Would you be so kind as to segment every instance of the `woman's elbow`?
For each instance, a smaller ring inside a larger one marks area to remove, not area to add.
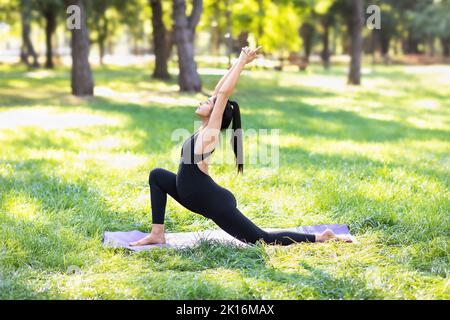
[[[232,90],[228,89],[222,90],[224,89],[222,89],[217,92],[217,97],[222,96],[227,98],[231,96]]]

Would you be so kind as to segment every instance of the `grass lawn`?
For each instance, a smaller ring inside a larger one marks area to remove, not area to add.
[[[28,71],[18,66],[0,64],[0,299],[40,298],[67,299],[389,299],[449,299],[450,239],[449,165],[450,157],[450,66],[409,67],[403,66],[377,67],[366,70],[361,88],[347,87],[345,67],[337,67],[328,72],[314,66],[306,72],[247,71],[242,77],[233,97],[241,103],[243,128],[279,129],[279,169],[261,164],[246,165],[244,177],[236,178],[234,165],[213,163],[210,168],[211,177],[235,194],[241,211],[263,228],[330,223],[347,223],[359,244],[297,244],[285,247],[260,245],[246,249],[214,243],[205,243],[188,250],[159,249],[138,253],[102,248],[103,231],[148,230],[151,225],[148,174],[154,166],[176,171],[181,142],[171,138],[172,132],[179,127],[194,131],[194,107],[203,96],[199,94],[178,94],[176,79],[166,83],[150,79],[150,67],[108,67],[95,69],[96,98],[81,99],[70,96],[69,70],[65,69]],[[215,228],[212,222],[183,208],[169,198],[165,224],[168,232],[194,231]],[[212,90],[220,76],[205,67],[201,72],[205,90]],[[254,151],[252,138],[247,138],[246,157]],[[223,146],[232,160],[231,148],[225,142]]]

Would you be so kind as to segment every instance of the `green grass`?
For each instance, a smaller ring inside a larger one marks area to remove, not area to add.
[[[159,249],[138,253],[102,248],[103,231],[139,229],[145,231],[151,227],[148,173],[154,166],[176,171],[180,145],[170,138],[176,128],[194,129],[194,107],[202,94],[178,94],[176,79],[166,83],[149,79],[150,67],[109,67],[95,70],[96,98],[82,99],[71,97],[68,69],[30,72],[18,66],[0,65],[0,299],[40,298],[73,299],[239,299],[450,299],[449,254],[450,218],[449,211],[450,109],[449,99],[450,67],[377,67],[367,70],[360,88],[346,86],[346,68],[338,67],[329,72],[313,67],[305,73],[255,70],[244,74],[234,95],[241,105],[244,128],[279,129],[280,163],[278,171],[261,164],[246,165],[244,177],[235,179],[235,166],[214,164],[209,168],[213,178],[236,195],[239,209],[261,227],[283,227],[327,223],[347,223],[359,240],[359,244],[298,244],[286,247],[260,245],[246,249],[215,243],[202,243],[196,248],[184,250]],[[165,223],[168,232],[192,231],[215,228],[213,223],[183,208],[169,199]],[[205,89],[211,91],[220,76],[201,74]],[[254,151],[251,139],[247,139],[247,156]]]

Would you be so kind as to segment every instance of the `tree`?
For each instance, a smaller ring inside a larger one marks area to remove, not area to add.
[[[119,20],[122,26],[125,26],[123,32],[127,32],[131,35],[132,45],[132,52],[135,54],[141,54],[143,50],[141,44],[147,41],[144,37],[145,33],[145,27],[151,19],[151,11],[150,0],[113,0],[115,9],[117,10],[119,16]],[[168,1],[162,1],[161,3],[163,6]],[[120,26],[116,26],[114,30],[120,29]],[[115,20],[110,19],[112,23]]]
[[[53,68],[54,66],[53,59],[53,55],[52,38],[57,26],[57,18],[58,12],[61,7],[61,3],[60,0],[37,0],[36,4],[40,12],[45,20],[45,26],[46,48],[46,57],[45,68]]]
[[[381,8],[382,16],[382,29],[373,29],[372,32],[375,42],[375,50],[378,44],[380,52],[385,64],[389,64],[391,60],[389,54],[391,43],[393,38],[399,34],[398,29],[398,21],[401,21],[398,10],[395,8],[396,0],[379,0],[373,3],[377,5]]]
[[[438,1],[422,3],[418,4],[415,11],[412,14],[412,19],[411,24],[414,29],[416,38],[427,41],[431,46],[430,51],[433,52],[433,44],[435,39],[438,38],[441,43],[443,56],[448,57],[450,53],[450,1],[444,0],[438,2]]]
[[[188,17],[186,14],[186,0],[173,0],[173,30],[175,43],[177,47],[179,70],[178,80],[181,91],[201,91],[201,81],[197,69],[196,63],[194,59],[194,43],[195,29],[199,21],[203,7],[203,0],[193,0],[191,13]]]
[[[289,2],[284,1],[276,4],[271,2],[266,4],[265,11],[270,12],[270,14],[265,15],[263,22],[266,27],[260,37],[258,43],[263,46],[264,50],[274,51],[283,57],[293,51],[298,51],[300,44],[300,40],[297,33],[300,27],[300,21],[298,13],[292,4]]]
[[[223,42],[226,28],[226,1],[208,0],[204,0],[203,6],[204,8],[201,19],[198,26],[197,25],[197,30],[207,31],[211,36],[209,44],[210,44],[210,51],[212,55],[218,55],[220,52],[220,46]]]
[[[299,31],[299,35],[302,39],[303,51],[304,52],[303,59],[308,64],[313,47],[316,34],[321,29],[321,34],[323,49],[322,47],[321,57],[325,68],[329,67],[330,52],[329,45],[329,36],[330,28],[334,21],[335,10],[333,10],[333,5],[336,0],[293,0],[293,3],[298,10],[302,23]]]
[[[66,0],[66,5],[69,6],[74,5],[80,7],[80,29],[74,28],[71,31],[72,35],[71,42],[71,53],[72,59],[71,80],[72,94],[78,96],[93,95],[94,85],[92,74],[88,58],[89,56],[89,34],[86,23],[86,12],[82,0]]]
[[[421,53],[420,47],[420,43],[424,40],[422,35],[420,34],[420,30],[417,30],[415,24],[414,26],[414,21],[417,15],[424,10],[427,6],[433,2],[433,0],[389,0],[389,1],[396,11],[400,13],[399,19],[402,23],[401,24],[401,33],[403,52],[407,54],[417,54]]]
[[[103,64],[103,58],[105,54],[105,44],[109,34],[113,31],[109,27],[109,20],[106,14],[107,9],[111,6],[111,0],[92,0],[88,3],[90,14],[90,19],[88,19],[88,24],[96,31],[96,35],[95,40],[97,43],[99,51],[99,61],[102,66]]]
[[[320,55],[321,57],[324,69],[329,69],[330,67],[331,50],[330,47],[330,29],[335,25],[336,21],[337,10],[335,4],[337,3],[333,0],[324,0],[320,2],[321,6],[316,8],[315,10],[322,29],[322,50]]]
[[[168,70],[169,46],[170,41],[167,41],[167,31],[163,19],[163,10],[161,0],[149,0],[152,11],[153,40],[153,45],[155,57],[155,66],[153,74],[153,78],[165,79],[169,79],[170,77]]]
[[[362,48],[363,43],[362,30],[364,21],[363,20],[363,0],[351,0],[351,20],[349,24],[349,28],[351,40],[351,46],[350,50],[351,58],[350,67],[348,77],[348,84],[359,85],[361,81],[361,70]]]
[[[31,7],[30,0],[21,0],[20,5],[21,16],[22,32],[21,60],[24,63],[28,66],[35,67],[39,67],[38,58],[37,54],[31,41],[30,35],[31,31]],[[29,61],[30,55],[34,61],[31,64]]]
[[[319,16],[319,18],[322,28],[322,49],[321,54],[320,54],[324,69],[329,69],[330,67],[330,59],[331,55],[330,44],[330,30],[333,23],[334,15],[332,14],[326,13],[326,14]]]
[[[220,46],[224,29],[221,24],[220,18],[222,15],[223,11],[221,7],[222,2],[216,1],[211,1],[210,6],[211,10],[208,10],[212,13],[208,17],[210,22],[211,30],[210,29],[211,39],[211,51],[213,55],[219,55]]]
[[[314,32],[315,31],[314,26],[311,22],[307,21],[305,21],[301,26],[299,32],[300,37],[302,38],[304,54],[303,58],[306,63],[309,63],[310,54],[311,54],[313,40]]]

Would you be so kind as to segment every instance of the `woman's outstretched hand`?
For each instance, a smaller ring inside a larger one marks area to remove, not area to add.
[[[241,59],[247,64],[251,62],[257,58],[259,52],[262,47],[263,46],[258,46],[257,48],[253,49],[251,49],[247,46],[242,48],[241,53],[239,59]]]

